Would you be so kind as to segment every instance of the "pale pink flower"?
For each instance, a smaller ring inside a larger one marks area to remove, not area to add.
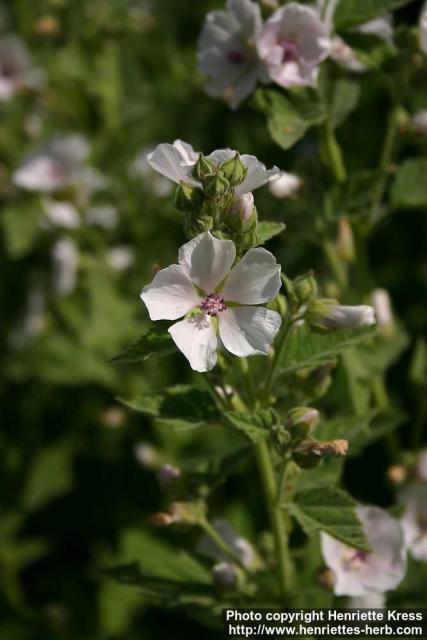
[[[386,604],[386,598],[384,593],[374,592],[368,592],[363,596],[357,596],[350,598],[346,607],[355,609],[364,608],[385,608]]]
[[[427,561],[427,487],[424,483],[420,485],[413,485],[402,491],[399,496],[400,503],[406,507],[404,514],[401,519],[406,544],[409,551],[416,560]]]
[[[231,212],[240,215],[244,221],[248,221],[253,211],[254,207],[254,195],[250,192],[238,197],[234,202],[232,207]]]
[[[258,81],[269,82],[264,65],[257,55],[256,42],[262,27],[261,13],[259,5],[251,0],[227,0],[226,10],[217,10],[207,13],[198,45],[198,70],[208,78],[205,88],[208,94],[215,97],[224,97],[232,109],[236,108],[244,99],[252,93]]]
[[[210,371],[215,365],[217,360],[217,349],[219,344],[236,356],[267,355],[281,324],[281,318],[278,313],[256,305],[268,302],[275,298],[281,286],[280,267],[271,253],[262,248],[250,249],[235,266],[236,248],[232,240],[220,240],[207,232],[200,234],[179,249],[179,262],[158,272],[151,284],[143,288],[141,298],[145,304],[152,320],[175,320],[186,315],[183,320],[171,326],[169,331],[176,345],[188,359],[192,368],[200,372]]]
[[[334,577],[334,595],[365,596],[372,592],[383,593],[395,589],[405,576],[406,570],[406,551],[404,543],[403,532],[399,522],[393,518],[380,508],[358,505],[357,514],[361,522],[372,550],[371,552],[357,550],[348,546],[322,531],[321,538],[321,546],[323,557],[328,567],[332,570]]]
[[[173,144],[164,143],[157,146],[153,152],[148,155],[148,161],[152,168],[162,175],[176,183],[185,182],[194,186],[200,186],[199,182],[191,175],[194,167],[199,157],[199,152],[194,151],[191,145],[180,140],[175,140]],[[255,156],[244,154],[240,156],[241,163],[247,168],[247,174],[244,181],[234,188],[235,195],[240,196],[248,193],[266,184],[271,177],[280,172],[277,167],[267,170],[264,164],[258,161]],[[205,157],[216,166],[236,156],[236,151],[228,148],[217,150]]]
[[[267,21],[257,42],[259,56],[265,62],[271,79],[282,87],[303,86],[313,86],[316,82],[320,63],[329,55],[331,45],[327,26],[323,23],[315,9],[295,2],[290,2],[274,13]]]
[[[270,179],[268,187],[271,193],[277,198],[288,198],[296,195],[301,186],[301,179],[297,175],[283,171],[276,175],[278,176],[274,176]]]
[[[25,86],[33,86],[41,82],[41,77],[40,72],[32,68],[28,52],[24,44],[14,35],[7,34],[0,36],[0,101],[8,101],[21,88]]]
[[[73,204],[69,202],[54,200],[49,198],[43,199],[43,207],[47,222],[54,227],[60,227],[70,229],[75,229],[79,227],[81,223],[79,212]]]

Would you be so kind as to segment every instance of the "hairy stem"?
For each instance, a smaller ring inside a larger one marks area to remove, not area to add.
[[[336,181],[340,183],[346,181],[347,175],[342,154],[341,149],[337,141],[333,130],[329,123],[326,123],[323,129],[323,141],[328,163],[334,175]]]

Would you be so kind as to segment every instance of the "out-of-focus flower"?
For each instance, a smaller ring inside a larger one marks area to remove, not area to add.
[[[126,419],[126,415],[124,411],[121,407],[112,405],[114,406],[107,407],[101,414],[99,419],[102,425],[108,428],[113,430],[121,427]]]
[[[85,219],[88,225],[96,225],[106,229],[112,229],[116,226],[118,219],[118,213],[117,208],[111,205],[92,205],[85,211]]]
[[[334,35],[332,39],[331,58],[343,68],[349,71],[357,73],[365,72],[369,67],[359,59],[353,49],[338,35]],[[391,45],[393,42],[393,19],[392,14],[386,14],[359,26],[354,29],[355,32],[375,36]]]
[[[415,131],[423,135],[427,136],[427,109],[421,110],[414,114],[412,118],[412,125]]]
[[[60,30],[60,24],[58,20],[55,16],[49,15],[45,15],[40,18],[36,23],[34,28],[36,33],[41,36],[46,37],[53,37],[59,34]]]
[[[423,7],[421,12],[419,24],[420,34],[420,45],[423,52],[427,54],[427,1]]]
[[[257,555],[251,544],[243,537],[237,534],[231,525],[226,520],[216,520],[212,523],[217,532],[239,559],[243,566],[250,568],[254,566],[257,562]],[[205,555],[219,561],[224,561],[229,560],[223,551],[208,537],[203,535],[198,545],[198,550]]]
[[[321,20],[316,9],[295,2],[291,2],[274,13],[266,22],[257,43],[258,52],[261,59],[265,61],[270,78],[282,87],[301,86],[313,86],[316,82],[320,63],[329,55],[331,46],[328,28]]]
[[[216,583],[221,587],[226,588],[234,588],[237,584],[238,578],[236,570],[234,566],[228,562],[224,561],[218,563],[213,567],[212,572],[214,578]]]
[[[143,442],[137,442],[134,447],[134,456],[138,463],[144,468],[149,469],[153,469],[157,467],[159,462],[159,455],[157,449],[151,445],[147,443]]]
[[[65,137],[56,137],[43,147],[28,157],[13,175],[13,181],[17,186],[30,191],[53,192],[77,183],[83,178],[83,164],[89,153],[89,146],[84,137],[79,135],[73,135]]]
[[[355,597],[350,598],[346,607],[355,609],[364,608],[385,608],[386,604],[386,599],[384,593],[370,592],[363,596]]]
[[[280,267],[271,253],[262,248],[250,249],[235,266],[236,248],[232,240],[219,240],[206,231],[183,245],[179,251],[179,262],[158,272],[151,284],[143,288],[140,299],[146,304],[151,320],[174,320],[186,315],[185,319],[171,326],[169,332],[177,346],[187,358],[194,370],[202,372],[211,370],[216,365],[218,344],[217,327],[222,345],[230,352],[237,356],[267,355],[281,324],[281,317],[278,313],[256,305],[268,302],[275,298],[281,286]],[[238,303],[238,306],[230,306],[229,302]]]
[[[301,179],[297,175],[283,171],[280,172],[269,180],[268,186],[271,193],[278,198],[288,198],[296,195],[301,186]]]
[[[421,482],[427,483],[427,449],[421,452],[418,457],[416,462],[415,469],[417,477]]]
[[[372,548],[371,552],[357,550],[346,545],[325,533],[321,532],[321,546],[323,557],[327,565],[334,572],[334,593],[339,596],[343,595],[356,596],[366,596],[371,593],[383,593],[395,589],[402,580],[406,572],[406,551],[404,543],[403,532],[399,522],[379,508],[359,505],[357,509],[357,515],[362,524],[369,543]]]
[[[390,44],[392,44],[394,31],[393,24],[393,16],[390,12],[374,19],[362,24],[355,28],[355,31],[364,34],[373,35]]]
[[[423,484],[421,485],[413,485],[402,491],[399,496],[400,503],[406,507],[402,520],[402,524],[406,545],[412,556],[417,560],[427,561],[427,486]]]
[[[153,168],[162,175],[177,183],[182,181],[195,186],[201,185],[191,174],[200,154],[194,151],[192,146],[180,140],[175,140],[173,144],[164,143],[157,146],[153,152],[148,156],[148,161]],[[235,195],[240,196],[253,191],[267,183],[270,177],[280,172],[277,167],[267,170],[264,164],[258,161],[255,156],[243,154],[240,158],[241,163],[246,167],[247,173],[243,182],[234,188]],[[229,149],[219,149],[206,156],[206,160],[217,166],[235,157],[236,151]]]
[[[127,270],[131,265],[135,258],[134,250],[130,247],[125,245],[113,247],[108,251],[107,256],[107,262],[111,268],[119,272]]]
[[[351,306],[341,305],[335,300],[323,299],[313,300],[308,306],[305,317],[309,325],[313,330],[321,332],[327,332],[343,328],[352,329],[367,326],[371,326],[375,324],[375,312],[373,307],[366,305]]]
[[[79,259],[78,249],[74,242],[69,238],[60,238],[55,244],[52,251],[54,266],[54,286],[59,295],[68,295],[74,290],[76,282]]]
[[[46,306],[46,299],[43,291],[37,287],[30,291],[26,305],[26,309],[21,323],[13,330],[9,336],[9,342],[13,349],[21,349],[42,332],[45,325],[45,321],[44,314]]]
[[[394,322],[394,317],[389,293],[384,289],[378,288],[373,291],[371,295],[372,304],[375,311],[375,318],[378,326],[385,336],[393,334]]]
[[[145,148],[140,150],[131,165],[129,171],[130,175],[135,178],[142,177],[144,187],[148,188],[155,196],[161,198],[168,196],[171,192],[173,187],[172,186],[170,180],[166,179],[152,168],[148,160],[148,156],[153,152],[153,148]]]
[[[216,10],[207,14],[198,44],[198,70],[208,78],[205,89],[210,96],[221,96],[225,98],[233,110],[254,90],[258,79],[262,82],[268,82],[269,78],[264,66],[257,54],[256,43],[262,27],[261,13],[259,5],[251,0],[227,0],[226,10]]]
[[[43,208],[48,222],[55,227],[60,227],[70,229],[74,229],[79,227],[81,223],[80,216],[75,206],[69,202],[53,200],[46,197],[43,201]]]
[[[159,469],[157,475],[158,481],[160,485],[164,490],[174,485],[181,475],[180,469],[170,464],[163,464]]]
[[[15,35],[5,34],[0,37],[0,100],[7,101],[21,88],[26,86],[29,87],[39,85],[42,80],[41,72],[32,68],[28,52],[24,44]]]

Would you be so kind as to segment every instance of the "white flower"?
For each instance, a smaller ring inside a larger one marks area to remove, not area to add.
[[[420,42],[421,48],[427,55],[427,3],[426,1],[421,12],[419,24],[420,32]]]
[[[172,186],[169,180],[155,172],[148,161],[148,157],[153,151],[153,149],[144,148],[140,150],[129,168],[129,172],[132,177],[137,178],[142,177],[144,187],[146,187],[156,196],[160,198],[164,197],[170,194],[172,190]]]
[[[93,205],[86,210],[85,217],[86,222],[90,225],[96,225],[106,229],[111,229],[116,226],[118,219],[118,213],[116,207],[109,205]]]
[[[59,201],[46,198],[43,201],[43,208],[47,219],[50,224],[56,227],[60,227],[70,229],[74,229],[80,226],[81,222],[79,214],[75,206],[71,203],[63,201]]]
[[[52,192],[62,189],[78,182],[82,177],[82,165],[89,153],[89,148],[85,138],[79,135],[73,135],[61,138],[55,138],[43,147],[27,158],[21,166],[13,175],[13,181],[18,186],[29,191]]]
[[[334,572],[334,595],[365,596],[372,592],[382,593],[395,589],[404,577],[406,570],[406,553],[402,529],[398,521],[393,518],[380,508],[358,505],[357,510],[357,515],[362,524],[372,551],[368,552],[353,549],[325,533],[321,532],[321,546],[323,557],[328,567]]]
[[[236,248],[232,240],[219,240],[207,232],[199,235],[179,249],[179,264],[172,265],[158,272],[151,284],[143,288],[140,299],[146,304],[151,320],[174,320],[186,315],[185,319],[171,326],[169,332],[177,346],[188,359],[192,368],[200,372],[210,371],[216,365],[218,341],[216,326],[219,333],[220,344],[236,356],[250,356],[260,354],[268,354],[271,344],[281,325],[281,318],[279,314],[263,307],[255,306],[273,300],[281,287],[280,267],[271,253],[262,248],[250,249],[235,266]]]
[[[390,44],[392,44],[394,30],[393,27],[393,17],[391,13],[388,13],[362,24],[355,28],[355,31],[364,34],[373,35]]]
[[[349,306],[341,305],[336,300],[318,299],[309,304],[306,313],[306,319],[309,324],[314,330],[323,331],[331,331],[344,328],[351,329],[367,326],[371,326],[375,324],[375,312],[373,307],[366,305]]]
[[[200,154],[194,150],[191,145],[180,140],[175,140],[173,144],[164,143],[157,146],[153,152],[148,155],[148,161],[155,170],[162,175],[177,183],[183,181],[194,186],[200,186],[200,184],[191,174]],[[266,184],[270,177],[280,172],[277,167],[267,170],[264,164],[258,161],[255,156],[243,154],[239,158],[248,171],[245,179],[242,183],[234,188],[234,193],[238,196],[248,193]],[[236,151],[229,149],[219,149],[205,157],[216,166],[236,156]]]
[[[135,254],[131,247],[125,245],[121,245],[111,248],[107,254],[107,262],[111,268],[119,272],[127,270],[132,264],[135,258]]]
[[[366,71],[368,67],[358,59],[354,51],[340,36],[336,35],[332,38],[330,57],[343,68],[351,72],[360,73]]]
[[[392,327],[394,322],[394,318],[393,313],[390,296],[387,290],[380,288],[373,290],[371,298],[375,314],[376,321],[379,327],[385,328]]]
[[[7,101],[22,87],[32,85],[37,78],[37,74],[31,67],[30,59],[26,47],[18,38],[13,35],[2,35],[0,38],[0,100]]]
[[[301,186],[301,179],[296,175],[283,171],[272,177],[269,182],[269,190],[276,198],[286,198],[294,196],[297,193]]]
[[[412,485],[400,493],[399,498],[400,503],[406,507],[402,520],[402,524],[406,545],[411,554],[416,560],[427,561],[427,486],[423,484],[421,485]]]
[[[71,293],[75,287],[79,260],[78,250],[74,242],[68,238],[60,238],[55,244],[53,248],[52,253],[54,264],[54,280],[55,288],[60,295],[67,295]]]
[[[386,599],[384,593],[374,592],[369,592],[363,596],[358,596],[350,598],[348,604],[347,602],[347,607],[356,609],[363,608],[385,608],[386,604]]]
[[[412,118],[412,125],[416,132],[421,134],[427,137],[427,109],[421,110],[414,114]]]
[[[259,60],[256,48],[256,41],[259,36],[262,25],[260,6],[251,0],[227,0],[226,10],[216,10],[207,14],[198,44],[198,70],[209,78],[205,89],[210,96],[223,96],[234,110],[254,89],[258,80],[269,82],[263,63]]]
[[[213,522],[214,528],[221,537],[228,545],[243,565],[248,568],[252,568],[257,561],[257,555],[251,544],[244,538],[236,533],[232,526],[226,520],[217,520]],[[229,560],[222,550],[207,536],[203,536],[198,545],[198,550],[205,555],[219,561]]]
[[[417,459],[415,470],[416,470],[417,478],[422,482],[427,483],[427,449],[422,451],[419,455]]]
[[[321,21],[316,10],[310,7],[295,2],[291,2],[277,11],[268,19],[258,40],[257,45],[259,56],[265,61],[271,79],[281,86],[286,87],[309,85],[313,86],[316,81],[320,64],[329,54],[331,45],[327,26]]]

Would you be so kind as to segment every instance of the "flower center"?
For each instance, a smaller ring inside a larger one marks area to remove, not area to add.
[[[231,50],[227,55],[227,59],[231,62],[238,65],[242,64],[247,61],[247,57],[246,55],[243,51],[235,50]]]
[[[217,316],[217,314],[226,310],[226,305],[224,299],[220,294],[216,293],[209,293],[205,299],[200,306],[208,315],[213,316]]]
[[[363,565],[366,560],[370,554],[368,552],[360,550],[348,550],[344,555],[343,562],[344,568],[349,571],[358,571]]]
[[[293,42],[283,39],[278,43],[282,50],[282,62],[284,63],[291,62],[297,60],[298,56],[298,49],[297,45]]]

